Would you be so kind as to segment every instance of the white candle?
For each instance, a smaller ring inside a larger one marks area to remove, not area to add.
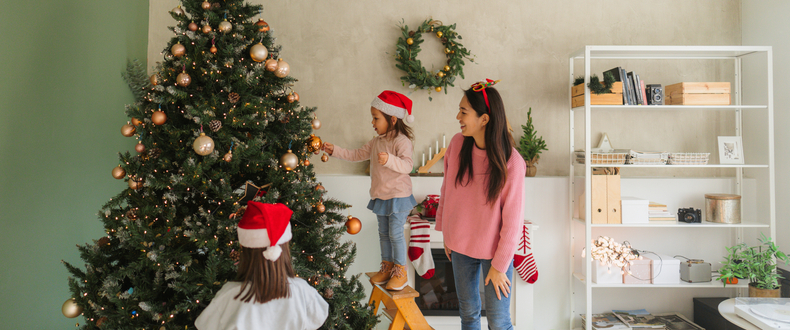
[[[425,153],[423,153],[422,156],[422,165],[420,166],[425,166]]]
[[[429,146],[429,157],[433,157],[432,149],[433,148]]]
[[[444,134],[443,135],[443,142],[442,147],[445,148],[446,148],[446,138]]]
[[[438,155],[440,149],[439,148],[438,139],[436,142],[436,149]]]

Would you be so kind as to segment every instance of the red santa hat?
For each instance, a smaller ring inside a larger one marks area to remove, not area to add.
[[[283,204],[279,203],[275,204],[269,204],[252,201],[248,201],[245,213],[238,225],[238,234],[239,242],[243,247],[254,248],[266,248],[263,254],[266,259],[273,261],[278,259],[282,251],[279,245],[291,240],[292,236],[290,221],[293,211]]]
[[[412,114],[412,101],[405,95],[392,91],[386,90],[380,94],[371,102],[371,106],[390,116],[394,116],[407,122],[407,123],[411,123],[415,120]]]

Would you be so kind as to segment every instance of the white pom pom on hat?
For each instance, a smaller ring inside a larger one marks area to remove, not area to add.
[[[409,123],[414,122],[414,117],[412,114],[412,100],[400,93],[392,91],[386,90],[380,94],[371,102],[371,106],[386,114],[403,120]]]
[[[238,234],[239,242],[243,247],[252,248],[266,248],[262,255],[267,259],[271,261],[277,260],[282,252],[282,250],[279,245],[291,240],[292,236],[290,221],[293,211],[283,204],[279,203],[275,204],[271,204],[249,201],[247,204],[247,208],[241,220],[238,225]]]

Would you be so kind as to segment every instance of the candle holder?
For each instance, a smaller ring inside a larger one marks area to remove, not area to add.
[[[440,160],[444,157],[446,150],[446,148],[441,148],[438,153],[434,154],[433,156],[425,165],[418,168],[417,173],[421,173],[423,174],[428,173],[428,170]]]

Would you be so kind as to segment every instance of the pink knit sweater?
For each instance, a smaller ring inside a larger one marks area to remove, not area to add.
[[[459,170],[460,152],[464,138],[460,133],[453,137],[446,151],[444,162],[444,178],[441,190],[441,197],[436,216],[436,230],[442,231],[445,245],[452,250],[470,257],[480,259],[492,259],[492,266],[501,272],[505,272],[511,263],[518,242],[520,230],[523,223],[523,205],[526,164],[515,148],[507,163],[507,176],[505,184],[498,199],[492,204],[487,204],[488,159],[485,150],[474,147],[472,153],[474,177],[466,186],[456,185],[455,179]]]
[[[388,200],[394,198],[408,197],[412,195],[412,184],[409,174],[412,170],[413,166],[412,156],[413,150],[411,141],[403,134],[395,135],[391,130],[389,133],[375,137],[359,149],[349,150],[335,145],[331,156],[354,162],[370,160],[370,170],[371,184],[370,193],[371,199]],[[388,152],[388,158],[386,163],[382,165],[378,163],[378,152]]]

